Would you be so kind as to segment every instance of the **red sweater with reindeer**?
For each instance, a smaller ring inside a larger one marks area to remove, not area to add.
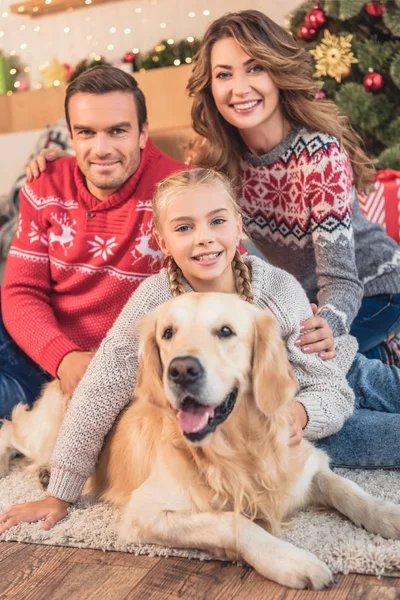
[[[36,362],[54,376],[63,357],[73,350],[95,350],[132,293],[143,279],[159,270],[162,256],[152,235],[153,227],[151,201],[155,186],[159,181],[173,173],[189,167],[164,155],[149,141],[142,153],[139,168],[119,190],[102,202],[90,194],[75,158],[69,157],[47,164],[47,171],[21,191],[18,226],[8,258],[2,292],[2,309],[5,326],[16,343]]]

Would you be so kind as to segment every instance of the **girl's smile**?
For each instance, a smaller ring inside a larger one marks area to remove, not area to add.
[[[219,251],[221,252],[216,252],[204,253],[194,256],[193,259],[194,260],[198,262],[203,266],[207,266],[214,265],[222,255],[223,251]]]

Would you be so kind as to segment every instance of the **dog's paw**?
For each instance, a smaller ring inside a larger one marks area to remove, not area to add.
[[[293,564],[288,576],[288,582],[283,584],[289,587],[299,589],[322,590],[331,587],[334,583],[333,575],[327,565],[312,555],[312,559],[308,558],[301,562],[301,564]]]
[[[278,551],[273,553],[274,559],[271,554],[266,561],[266,569],[259,569],[263,575],[276,582],[284,586],[297,589],[304,589],[321,590],[332,586],[334,582],[333,576],[327,565],[310,552],[292,547],[282,553]]]
[[[400,539],[400,506],[390,502],[381,502],[367,524],[364,525],[366,529],[373,533],[378,534],[385,538],[392,539]]]

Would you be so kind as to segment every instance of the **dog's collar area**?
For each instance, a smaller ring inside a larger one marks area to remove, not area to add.
[[[183,432],[184,437],[192,442],[200,442],[208,435],[214,432],[218,426],[226,420],[234,408],[238,394],[238,388],[235,388],[220,405],[215,408],[214,412],[214,416],[209,419],[207,424],[204,428],[197,432]]]

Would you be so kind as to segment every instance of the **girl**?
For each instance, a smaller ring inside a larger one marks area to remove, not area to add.
[[[310,300],[319,306],[318,313],[328,321],[335,336],[349,332],[357,338],[361,353],[389,362],[394,348],[382,342],[400,329],[400,251],[396,243],[387,236],[382,226],[369,223],[360,211],[355,192],[365,190],[372,180],[373,170],[346,118],[340,115],[335,103],[314,99],[320,85],[313,78],[309,56],[291,35],[260,12],[252,9],[225,15],[211,24],[205,34],[187,88],[193,98],[192,117],[193,127],[207,142],[199,145],[199,152],[192,157],[195,163],[214,167],[240,179],[240,207],[246,215],[246,224],[252,238],[269,261],[293,274],[304,287]]]
[[[0,534],[18,522],[45,519],[43,526],[47,530],[66,515],[69,504],[76,501],[86,480],[93,472],[106,435],[123,407],[131,400],[138,366],[138,335],[135,327],[141,316],[174,296],[184,293],[214,291],[239,294],[244,300],[270,309],[278,321],[287,346],[288,356],[299,385],[299,391],[293,406],[294,424],[290,444],[301,443],[301,433],[314,440],[326,437],[325,443],[335,463],[351,466],[400,466],[400,449],[397,439],[400,423],[400,415],[377,412],[360,408],[337,434],[353,410],[353,394],[346,381],[345,373],[356,394],[357,407],[365,406],[365,391],[370,395],[369,409],[399,411],[400,370],[356,354],[356,341],[346,334],[336,339],[337,360],[322,361],[316,354],[304,354],[296,343],[299,337],[301,320],[310,316],[310,307],[304,291],[294,277],[256,257],[241,257],[236,248],[242,233],[241,216],[228,180],[222,175],[210,170],[195,169],[173,175],[159,185],[153,203],[155,229],[159,245],[168,260],[168,267],[143,282],[131,297],[101,345],[71,400],[61,428],[52,460],[48,496],[45,500],[13,506],[0,516]],[[387,405],[379,401],[377,392],[384,386],[387,393]]]

